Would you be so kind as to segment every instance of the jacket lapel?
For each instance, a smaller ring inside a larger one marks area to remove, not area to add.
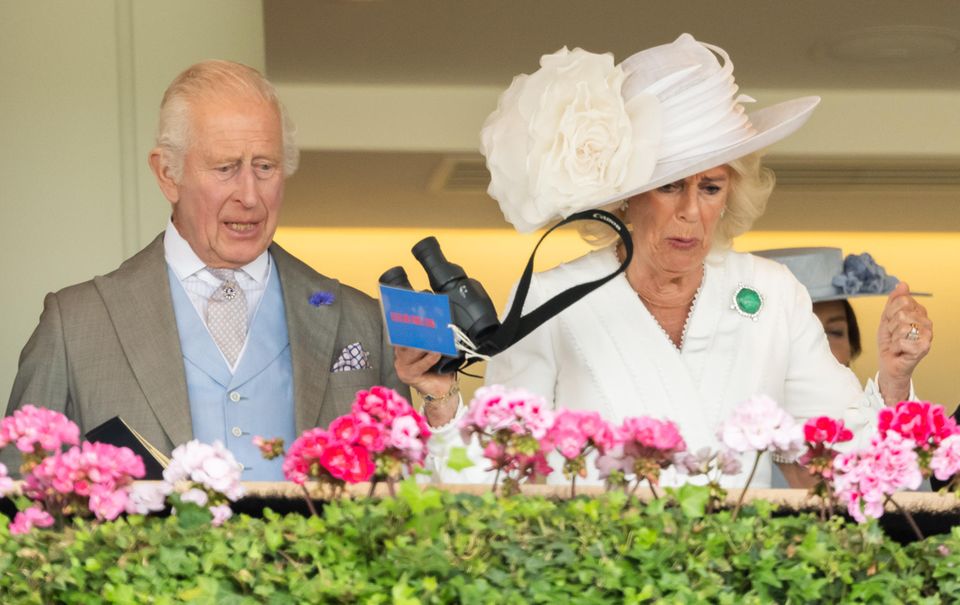
[[[658,418],[671,420],[684,428],[684,436],[688,443],[704,443],[710,440],[710,430],[702,418],[704,408],[710,405],[703,398],[683,358],[632,289],[625,276],[621,274],[583,301],[588,303],[575,305],[576,313],[570,315],[570,332],[582,354],[582,360],[596,377],[603,396],[618,423],[628,416],[649,415]],[[611,248],[595,252],[593,262],[580,265],[584,273],[564,282],[579,283],[614,270],[618,264]]]
[[[741,316],[731,308],[737,285],[736,271],[731,268],[732,262],[725,262],[728,253],[710,254],[707,259],[704,284],[689,326],[683,353],[683,357],[702,400],[708,403],[704,411],[705,415],[701,422],[709,426],[718,426],[727,414],[730,402],[727,396],[736,359],[744,333],[741,329],[749,319]]]
[[[298,434],[317,425],[335,352],[334,348],[341,314],[340,285],[338,281],[320,275],[276,244],[272,244],[269,251],[276,263],[283,295],[293,368],[296,417],[296,429]],[[332,294],[334,299],[331,304],[316,306],[310,304],[311,295],[319,291]]]
[[[173,309],[161,234],[141,252],[128,260],[113,274],[95,278],[94,282],[109,313],[124,353],[148,403],[172,442],[177,445],[192,439],[192,426],[179,337]]]

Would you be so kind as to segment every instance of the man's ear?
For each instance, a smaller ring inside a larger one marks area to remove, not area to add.
[[[149,164],[157,180],[159,186],[163,194],[172,204],[176,204],[179,200],[179,186],[171,174],[170,168],[166,160],[165,155],[162,149],[158,147],[151,150],[148,159]]]

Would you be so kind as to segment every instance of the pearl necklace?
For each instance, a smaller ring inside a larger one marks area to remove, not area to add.
[[[706,279],[706,264],[702,266],[701,280],[691,300],[687,315],[681,332],[679,345],[673,341],[668,332],[645,304],[644,307],[654,320],[669,344],[675,348],[678,352],[682,352],[689,324]],[[622,262],[621,250],[618,245],[615,250],[615,255],[618,261]],[[646,300],[639,292],[635,292],[642,303],[648,303],[652,305],[655,304]]]

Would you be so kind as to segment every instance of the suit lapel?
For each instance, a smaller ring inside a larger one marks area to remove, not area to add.
[[[338,281],[321,276],[276,244],[271,244],[270,252],[276,264],[283,294],[293,368],[297,434],[314,427],[318,422],[332,364],[341,311],[340,286]],[[312,295],[319,291],[332,294],[334,299],[330,305],[313,306],[309,301]]]
[[[173,309],[161,234],[142,251],[127,261],[114,274],[95,278],[94,282],[109,313],[124,353],[148,403],[172,442],[177,445],[192,439],[192,425],[178,331]]]

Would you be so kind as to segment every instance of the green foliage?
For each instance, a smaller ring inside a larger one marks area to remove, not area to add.
[[[35,531],[23,537],[0,533],[0,594],[5,605],[42,603],[239,604],[361,603],[372,605],[571,603],[947,603],[960,591],[960,530],[904,547],[888,540],[876,524],[850,525],[837,518],[821,524],[813,514],[781,515],[768,503],[745,507],[734,522],[728,510],[705,515],[707,496],[705,488],[684,488],[646,505],[621,493],[561,500],[521,496],[505,498],[444,493],[409,482],[401,483],[398,498],[379,500],[340,500],[324,505],[321,517],[283,516],[265,510],[263,518],[235,517],[219,529],[176,518],[137,517],[100,524],[77,519],[61,531]]]
[[[470,458],[465,447],[456,446],[451,448],[449,454],[447,462],[447,466],[453,470],[458,472],[474,466],[474,462]]]

